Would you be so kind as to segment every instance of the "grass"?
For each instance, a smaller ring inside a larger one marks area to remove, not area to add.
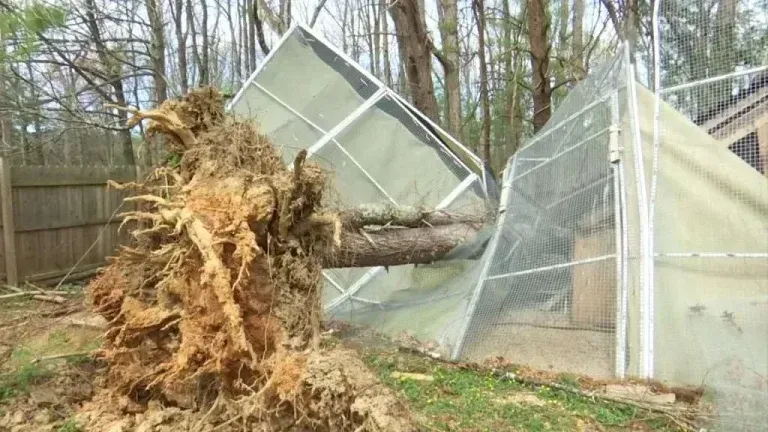
[[[367,363],[387,385],[401,394],[408,402],[413,412],[425,430],[458,431],[552,431],[597,430],[642,430],[673,431],[678,430],[676,426],[663,417],[640,411],[632,406],[598,401],[566,391],[544,387],[536,388],[498,377],[489,372],[480,372],[432,362],[427,359],[400,353],[370,353],[364,357]],[[410,379],[396,379],[391,376],[394,371],[420,373],[432,376],[434,381],[421,381]],[[563,376],[560,384],[577,387],[575,377]]]
[[[58,428],[57,432],[83,432],[83,428],[73,419],[75,418],[69,418]]]
[[[0,403],[15,396],[22,394],[26,394],[29,390],[30,386],[42,380],[51,376],[51,372],[36,364],[28,363],[13,371],[0,375]]]

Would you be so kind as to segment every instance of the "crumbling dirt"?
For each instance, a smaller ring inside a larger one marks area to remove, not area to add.
[[[124,248],[90,285],[90,305],[110,323],[99,356],[108,364],[104,388],[80,417],[88,430],[104,430],[110,411],[123,430],[182,430],[231,429],[356,431],[361,430],[413,430],[407,411],[350,351],[321,349],[320,257],[333,252],[340,238],[339,217],[319,209],[326,178],[319,166],[305,161],[306,153],[301,151],[291,169],[285,167],[273,144],[251,123],[237,121],[224,114],[222,94],[206,87],[148,113],[135,111],[129,125],[148,118],[148,132],[163,135],[179,163],[157,168],[143,184],[113,185],[136,189],[138,209],[124,215],[124,224],[133,223],[134,246]]]

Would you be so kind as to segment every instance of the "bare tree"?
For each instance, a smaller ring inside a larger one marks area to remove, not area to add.
[[[176,37],[179,75],[180,85],[182,94],[186,94],[189,88],[187,53],[187,41],[189,29],[184,29],[183,20],[184,9],[183,0],[173,0],[171,12],[174,23],[174,29]]]
[[[167,85],[165,75],[166,66],[165,55],[166,46],[162,4],[162,0],[146,0],[146,5],[151,31],[150,48],[149,52],[152,63],[152,69],[155,93],[155,101],[158,105],[167,99]]]
[[[458,9],[457,0],[439,0],[438,9],[439,15],[439,26],[442,42],[442,51],[436,51],[436,55],[444,68],[447,112],[447,128],[454,137],[459,137],[461,130],[461,104],[460,61],[460,55],[458,39]]]
[[[380,0],[379,9],[379,19],[381,23],[381,40],[383,63],[383,73],[384,83],[388,86],[392,86],[392,70],[389,49],[389,27],[387,11],[387,0]]]
[[[473,10],[478,29],[478,54],[480,66],[480,95],[482,102],[483,119],[481,139],[484,159],[490,166],[492,162],[490,138],[490,118],[491,114],[489,93],[488,86],[488,73],[486,58],[486,50],[485,37],[486,25],[484,4],[483,0],[473,0]]]
[[[549,66],[551,43],[549,34],[550,24],[547,11],[549,0],[530,0],[527,7],[527,18],[532,74],[533,120],[534,131],[540,130],[547,122],[551,116],[552,109],[551,104],[551,96],[552,90],[549,75]]]
[[[585,49],[583,39],[584,34],[583,27],[585,8],[584,0],[573,0],[572,28],[571,49],[571,59],[578,79],[583,79],[585,75],[584,53]]]
[[[438,111],[433,82],[431,61],[434,48],[424,24],[424,19],[421,15],[418,0],[397,0],[391,4],[390,11],[394,22],[401,55],[400,61],[407,77],[412,99],[415,106],[427,116],[435,121],[439,121]]]

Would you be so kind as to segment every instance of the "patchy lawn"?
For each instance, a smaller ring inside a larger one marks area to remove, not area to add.
[[[651,413],[630,405],[601,401],[546,386],[528,386],[488,371],[480,371],[435,361],[409,353],[367,350],[363,358],[386,384],[399,392],[408,403],[412,411],[425,430],[454,431],[614,431],[625,430],[648,431],[673,431],[682,430],[675,422],[664,415]],[[396,377],[400,372],[419,374],[413,377]],[[561,384],[568,385],[571,380],[568,376],[564,376]]]

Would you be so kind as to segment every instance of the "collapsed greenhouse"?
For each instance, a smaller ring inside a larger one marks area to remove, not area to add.
[[[457,360],[497,357],[543,369],[605,377],[640,376],[677,384],[708,385],[749,390],[765,398],[768,367],[768,179],[664,100],[655,116],[656,96],[637,82],[625,51],[573,89],[545,127],[511,158],[504,172],[499,198],[491,175],[478,158],[363,69],[308,28],[298,25],[289,30],[229,106],[236,115],[254,118],[282,149],[286,163],[302,148],[332,173],[339,206],[381,202],[480,213],[498,205],[497,224],[484,233],[491,239],[459,247],[452,259],[428,265],[325,270],[325,314],[393,335],[405,332]]]

